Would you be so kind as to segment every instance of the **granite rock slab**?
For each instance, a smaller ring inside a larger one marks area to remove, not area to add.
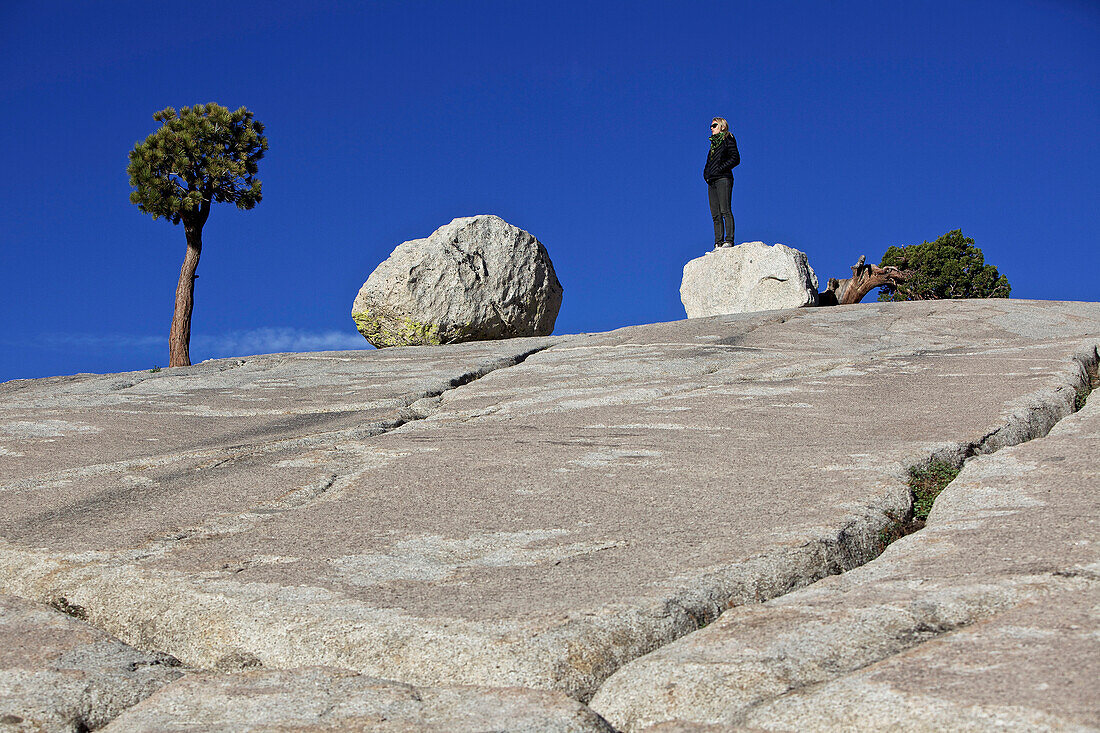
[[[622,731],[691,729],[721,726],[766,730],[1095,730],[1100,728],[1100,698],[1095,693],[1100,674],[1100,517],[1096,491],[1100,472],[1100,404],[1094,396],[1081,411],[1062,420],[1046,437],[971,460],[937,500],[926,528],[895,543],[870,564],[761,605],[731,609],[711,625],[628,664],[607,680],[591,704]]]
[[[83,375],[0,383],[0,494],[7,510],[0,513],[0,538],[13,539],[63,525],[66,530],[51,541],[73,549],[155,545],[186,534],[226,530],[226,521],[237,528],[322,495],[375,459],[367,438],[423,416],[440,394],[497,368],[506,367],[557,341],[545,339],[517,339],[506,342],[385,350],[270,355],[208,362],[191,367],[108,375]]]
[[[336,667],[423,687],[456,684],[558,690],[584,702],[621,666],[713,621],[729,608],[755,605],[866,563],[878,554],[880,530],[910,509],[907,470],[936,456],[955,461],[1037,437],[1070,412],[1100,334],[1100,305],[999,300],[880,304],[722,316],[564,338],[358,353],[327,378],[324,354],[306,367],[290,356],[285,368],[313,369],[314,388],[300,393],[312,415],[351,402],[341,394],[359,383],[372,384],[356,401],[374,404],[372,389],[386,394],[374,408],[342,410],[339,424],[293,423],[246,441],[219,438],[222,424],[251,409],[239,401],[256,376],[237,369],[239,385],[190,395],[192,410],[209,409],[209,428],[186,431],[203,453],[181,438],[166,451],[102,444],[110,460],[86,461],[85,433],[68,433],[44,445],[0,441],[0,446],[21,453],[18,477],[0,484],[9,508],[0,524],[0,590],[41,601],[63,596],[87,609],[88,620],[140,648],[163,650],[204,669]],[[51,388],[31,383],[0,391],[0,413],[20,423],[70,419],[71,406],[28,398],[26,390]],[[168,439],[157,426],[157,398],[146,403],[147,436]],[[86,388],[96,400],[114,375]]]
[[[0,383],[0,479],[6,487],[21,478],[77,472],[82,469],[159,459],[184,453],[210,455],[229,446],[255,446],[341,430],[376,432],[392,425],[400,410],[420,399],[434,396],[556,342],[552,339],[517,339],[504,343],[484,343],[450,347],[267,355],[207,361],[196,366],[106,375],[84,374]]]
[[[425,688],[365,676],[351,671],[317,667],[293,670],[256,669],[227,674],[195,673],[170,685],[125,712],[103,730],[110,732],[157,733],[221,730],[244,731],[361,731],[384,732],[439,731],[495,731],[517,733],[611,733],[611,727],[588,708],[560,693],[516,688],[484,688],[453,686]]]
[[[182,675],[178,661],[166,655],[139,651],[69,614],[81,614],[79,607],[67,606],[68,614],[44,605],[0,594],[0,732],[35,731],[79,732],[101,727],[126,709]]]

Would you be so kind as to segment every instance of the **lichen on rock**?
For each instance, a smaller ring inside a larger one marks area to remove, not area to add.
[[[374,315],[369,310],[351,313],[358,331],[373,345],[377,348],[412,345],[440,345],[439,328],[438,324],[421,323],[408,318],[399,318],[389,319]]]

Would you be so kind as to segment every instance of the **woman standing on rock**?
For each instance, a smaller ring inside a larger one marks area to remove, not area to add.
[[[714,226],[715,248],[734,246],[734,220],[731,209],[731,201],[733,181],[732,169],[738,165],[740,160],[735,138],[730,132],[727,120],[720,117],[714,117],[711,124],[710,149],[707,156],[703,174],[708,185],[709,201]]]

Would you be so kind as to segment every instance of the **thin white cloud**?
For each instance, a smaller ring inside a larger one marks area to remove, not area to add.
[[[284,352],[368,349],[372,347],[357,332],[327,331],[314,332],[290,327],[268,327],[217,334],[192,333],[190,348],[192,360]],[[49,349],[67,350],[75,349],[130,350],[142,351],[152,349],[167,350],[167,336],[146,336],[123,334],[77,334],[53,333],[40,335],[37,345]]]
[[[207,358],[283,352],[347,350],[370,348],[364,338],[357,332],[352,333],[337,331],[311,332],[293,328],[273,327],[211,335],[192,334],[191,351],[211,354]]]

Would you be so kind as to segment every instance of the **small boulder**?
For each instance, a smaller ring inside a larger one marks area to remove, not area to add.
[[[545,247],[531,234],[491,215],[456,218],[427,237],[402,243],[370,274],[353,303],[352,316],[360,333],[375,347],[446,344],[459,342],[548,335],[553,331],[563,292]]]
[[[770,246],[760,242],[747,242],[734,247],[717,249],[685,264],[680,293],[688,318],[813,306],[818,303],[818,280],[804,253],[781,244]]]

